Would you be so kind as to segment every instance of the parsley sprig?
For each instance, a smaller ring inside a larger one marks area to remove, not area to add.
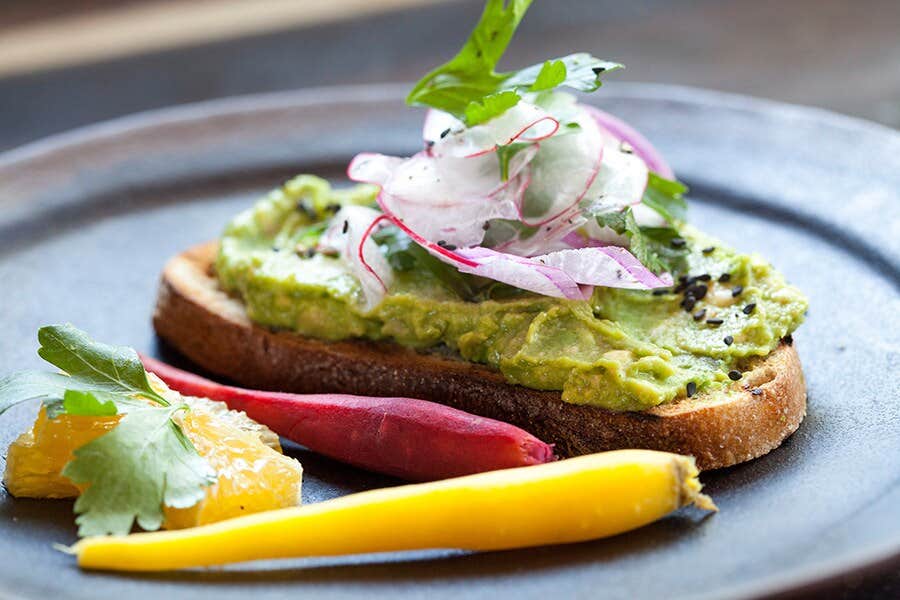
[[[416,84],[406,100],[409,105],[427,106],[448,112],[472,126],[498,116],[519,102],[523,93],[544,91],[562,87],[589,92],[601,87],[601,74],[621,68],[621,64],[598,59],[586,53],[577,53],[512,72],[497,72],[496,67],[532,0],[488,0],[479,22],[458,54],[448,62],[434,69]]]
[[[205,488],[216,481],[216,474],[199,454],[174,417],[189,407],[183,402],[171,402],[153,388],[136,352],[130,348],[110,346],[93,341],[85,333],[70,325],[56,325],[40,328],[38,335],[40,356],[65,374],[25,371],[0,379],[0,414],[16,404],[33,399],[41,399],[51,419],[64,414],[99,417],[122,415],[113,429],[74,451],[74,459],[66,465],[62,474],[76,483],[88,486],[75,504],[80,535],[128,534],[135,522],[145,530],[154,530],[163,525],[163,506],[182,508],[194,505],[204,497]]]

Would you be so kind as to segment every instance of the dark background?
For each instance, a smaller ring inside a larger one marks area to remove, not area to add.
[[[619,80],[654,82],[699,86],[816,106],[900,127],[900,0],[634,0],[629,2],[578,0],[536,0],[503,65],[509,69],[580,50],[627,64],[627,70],[608,77],[608,86]],[[110,60],[28,71],[0,78],[0,151],[79,126],[145,110],[227,96],[325,85],[414,80],[456,51],[481,12],[481,0],[462,0],[360,17],[349,14],[339,21],[167,49]],[[5,0],[0,11],[0,37],[23,27],[76,14],[92,14],[148,0],[41,0]],[[830,598],[900,598],[900,573],[887,577],[850,577]],[[179,11],[179,1],[163,0],[169,11]]]
[[[618,79],[693,85],[818,106],[900,127],[900,0],[636,0],[625,2],[606,0],[536,0],[504,64],[511,68],[580,50],[625,63],[628,69],[609,78],[610,86]],[[0,79],[0,150],[77,126],[143,110],[225,96],[335,84],[414,80],[435,64],[455,53],[482,9],[480,0],[443,3],[342,21],[89,64],[20,74]],[[81,10],[98,11],[122,1],[6,0],[0,13],[0,33],[32,22]],[[167,0],[171,11],[179,11],[179,2]]]

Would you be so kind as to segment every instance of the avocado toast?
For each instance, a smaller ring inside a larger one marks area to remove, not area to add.
[[[693,454],[704,469],[730,465],[768,452],[796,429],[805,412],[805,385],[790,336],[806,312],[806,300],[761,258],[739,254],[686,224],[685,189],[650,143],[620,120],[580,103],[557,87],[593,92],[602,75],[620,66],[579,53],[513,73],[497,73],[494,68],[528,2],[491,2],[460,55],[422,79],[410,95],[410,103],[430,106],[423,133],[424,149],[409,159],[364,153],[352,161],[347,174],[361,185],[334,190],[322,179],[301,175],[231,221],[218,245],[201,246],[173,260],[166,268],[154,322],[159,334],[205,368],[248,385],[296,391],[330,391],[421,397],[515,423],[554,443],[563,455],[626,447],[644,447]]]

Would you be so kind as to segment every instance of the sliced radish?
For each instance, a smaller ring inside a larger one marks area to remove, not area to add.
[[[558,120],[542,109],[530,103],[521,101],[501,115],[481,124],[466,128],[461,121],[450,115],[441,111],[431,110],[426,116],[423,134],[429,154],[436,156],[458,157],[462,158],[478,156],[492,152],[498,148],[515,142],[530,143],[540,142],[555,134],[559,127]]]
[[[518,214],[518,205],[530,181],[526,168],[537,151],[537,147],[532,146],[517,153],[510,159],[508,180],[501,181],[499,160],[493,154],[467,158],[430,156],[423,152],[405,160],[379,155],[361,155],[352,161],[348,174],[351,179],[380,185],[383,192],[379,201],[385,210],[422,238],[434,242],[443,241],[445,245],[462,247],[480,244],[485,235],[484,224],[493,219],[516,219]]]
[[[344,262],[360,282],[365,302],[365,309],[370,310],[380,302],[390,287],[393,277],[393,271],[378,246],[371,238],[371,234],[383,223],[387,221],[387,216],[372,208],[361,206],[344,206],[332,219],[328,227],[319,239],[318,249],[338,252]]]
[[[521,208],[520,220],[527,225],[535,227],[547,225],[579,204],[592,187],[604,160],[604,138],[595,121],[583,113],[577,121],[579,130],[554,137],[541,143],[539,152],[531,163],[532,182],[525,195]]]
[[[669,179],[675,179],[674,172],[656,148],[640,133],[627,123],[608,113],[592,106],[584,105],[583,107],[595,120],[599,125],[617,139],[630,145],[636,155],[641,158],[649,169],[662,177]]]

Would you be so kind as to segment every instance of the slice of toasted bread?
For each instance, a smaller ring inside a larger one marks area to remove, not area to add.
[[[222,292],[212,271],[217,245],[212,243],[197,246],[169,261],[163,273],[153,322],[158,335],[204,369],[248,387],[301,393],[338,392],[366,395],[415,397],[446,404],[472,413],[512,423],[555,445],[561,457],[622,448],[647,448],[694,455],[701,469],[724,467],[755,458],[775,448],[800,425],[806,411],[806,389],[798,355],[792,346],[783,343],[766,357],[747,364],[743,378],[726,389],[659,406],[645,412],[619,412],[562,402],[559,392],[536,390],[507,383],[501,374],[485,366],[444,355],[417,352],[395,344],[364,341],[326,342],[287,332],[274,332],[250,322],[241,301]]]

